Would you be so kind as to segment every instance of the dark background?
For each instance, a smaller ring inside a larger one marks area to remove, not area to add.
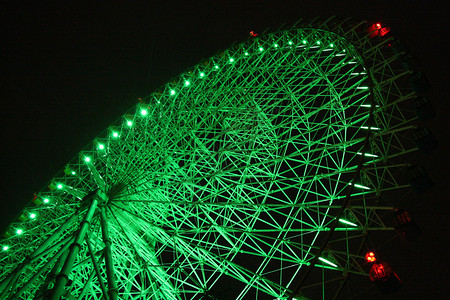
[[[84,4],[68,2],[2,2],[0,11],[1,29],[1,160],[0,231],[4,230],[31,200],[34,193],[38,191],[74,156],[106,127],[153,90],[186,69],[236,41],[245,39],[251,29],[260,34],[267,28],[274,30],[284,23],[294,23],[297,19],[333,15],[378,21],[391,28],[391,34],[405,41],[412,54],[418,59],[434,88],[427,95],[438,113],[432,121],[422,125],[431,129],[441,146],[431,155],[419,155],[418,162],[426,167],[435,184],[433,190],[419,197],[413,196],[403,205],[413,213],[423,230],[422,236],[414,243],[402,244],[396,241],[394,247],[386,246],[392,264],[403,281],[403,290],[389,299],[444,299],[448,292],[448,244],[449,184],[449,118],[448,7],[444,7],[444,1],[394,1],[387,1],[177,1],[152,2],[145,5],[132,1]]]

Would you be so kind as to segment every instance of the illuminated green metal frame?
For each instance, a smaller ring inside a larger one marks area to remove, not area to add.
[[[310,290],[329,300],[331,291],[337,297],[349,274],[366,275],[361,252],[368,231],[392,231],[382,217],[394,208],[383,200],[384,193],[408,186],[398,174],[407,163],[404,157],[417,149],[406,136],[416,120],[406,103],[416,96],[405,82],[410,72],[401,70],[400,54],[394,54],[388,46],[392,38],[369,39],[365,30],[369,23],[331,18],[323,21],[299,22],[292,27],[253,38],[220,52],[189,70],[150,95],[104,132],[52,179],[48,189],[41,190],[33,206],[25,208],[21,219],[10,225],[0,253],[0,299],[39,299],[47,295],[77,299],[219,299],[221,294],[230,299],[286,299]]]

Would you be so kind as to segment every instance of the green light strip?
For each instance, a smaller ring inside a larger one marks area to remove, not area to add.
[[[356,224],[351,222],[344,219],[339,219],[339,223],[340,221],[341,223],[356,227],[359,225]]]
[[[327,264],[336,268],[338,267],[337,265],[326,259],[321,257],[318,258],[318,259],[323,262]]]

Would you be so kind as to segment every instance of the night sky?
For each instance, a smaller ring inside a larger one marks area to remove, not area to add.
[[[448,241],[449,161],[449,82],[448,35],[448,7],[443,7],[443,1],[334,1],[331,7],[327,1],[228,1],[166,1],[162,4],[142,5],[129,1],[84,5],[48,4],[42,5],[41,1],[17,3],[19,1],[3,2],[0,14],[1,29],[1,135],[2,139],[1,160],[2,182],[0,216],[0,230],[4,230],[31,200],[34,193],[42,189],[55,174],[86,145],[127,110],[136,104],[139,97],[144,97],[176,75],[236,41],[243,41],[251,30],[261,34],[267,27],[274,30],[284,23],[293,23],[300,18],[336,15],[378,21],[391,28],[391,34],[405,41],[411,53],[418,58],[434,89],[426,95],[437,111],[437,117],[421,125],[431,129],[441,146],[431,155],[419,155],[417,162],[425,167],[435,183],[433,190],[419,197],[411,195],[411,201],[402,204],[415,215],[423,231],[422,235],[416,242],[405,244],[395,241],[384,246],[391,257],[390,262],[404,282],[402,290],[390,299],[443,299],[448,293],[448,257],[444,242]]]

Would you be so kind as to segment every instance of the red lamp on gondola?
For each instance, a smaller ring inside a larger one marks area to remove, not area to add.
[[[390,28],[388,27],[382,27],[381,23],[375,23],[373,24],[367,28],[367,32],[369,36],[369,38],[373,38],[377,36],[383,36],[387,34],[390,30]]]
[[[374,252],[370,251],[369,253],[368,251],[365,257],[366,261],[369,262],[375,262],[376,260],[376,258]]]
[[[369,273],[370,280],[378,287],[383,294],[390,294],[395,292],[399,290],[401,286],[401,282],[397,274],[393,270],[391,266],[386,262],[377,260],[374,251],[370,251],[366,253],[365,258],[368,263],[373,263]]]

